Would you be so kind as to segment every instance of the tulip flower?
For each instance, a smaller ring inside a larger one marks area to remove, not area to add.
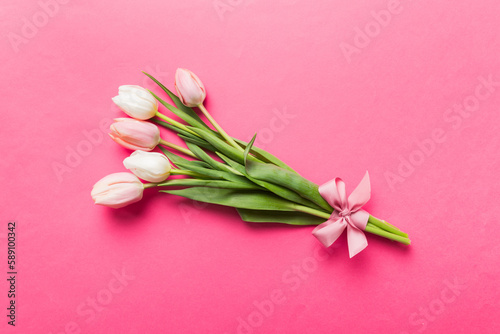
[[[171,167],[169,159],[163,154],[155,152],[146,152],[137,150],[128,157],[123,160],[123,165],[138,177],[146,181],[157,183],[166,180],[169,176],[171,172]]]
[[[175,76],[175,87],[178,97],[185,106],[190,107],[198,107],[224,139],[232,146],[242,152],[244,151],[223,129],[209,113],[203,104],[206,96],[206,92],[203,84],[199,78],[192,72],[186,69],[177,68]]]
[[[134,175],[130,173],[122,172],[108,175],[97,182],[94,186],[91,192],[92,199],[94,200],[95,204],[106,206],[113,208],[120,208],[136,202],[142,199],[144,187],[143,183]]]
[[[160,133],[158,127],[152,123],[126,118],[117,118],[114,123],[110,126],[110,136],[114,141],[123,146],[130,149],[135,150],[149,151],[153,150],[160,141]]]
[[[139,120],[146,120],[155,116],[158,110],[158,102],[149,91],[142,87],[134,85],[120,85],[118,95],[112,98],[113,102],[123,111],[128,115]]]
[[[196,107],[202,104],[206,96],[206,92],[203,84],[199,78],[192,72],[186,69],[177,68],[175,75],[175,87],[178,96],[183,104],[189,107]]]

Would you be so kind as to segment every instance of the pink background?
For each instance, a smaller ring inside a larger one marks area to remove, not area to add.
[[[381,333],[497,333],[500,329],[494,318],[499,310],[499,235],[500,163],[500,3],[496,1],[322,1],[202,0],[136,2],[56,0],[26,1],[3,0],[1,8],[0,95],[2,108],[1,155],[0,289],[1,333]],[[110,102],[120,84],[136,84],[157,90],[139,71],[149,71],[171,88],[176,67],[191,68],[204,82],[208,91],[207,107],[229,133],[244,140],[259,132],[258,145],[276,154],[306,177],[320,184],[340,175],[352,190],[367,169],[372,179],[372,198],[366,209],[409,233],[413,243],[410,248],[370,235],[368,249],[350,260],[344,235],[327,253],[311,234],[312,228],[243,223],[232,208],[202,205],[149,190],[142,202],[119,211],[93,205],[90,195],[92,184],[109,173],[123,171],[122,160],[130,153],[109,140],[99,124],[124,115]],[[8,220],[17,221],[17,328],[7,325],[6,241]],[[470,111],[456,109],[464,103]]]

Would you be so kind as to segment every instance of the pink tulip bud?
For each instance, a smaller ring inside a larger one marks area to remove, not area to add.
[[[194,107],[198,106],[204,102],[206,96],[206,92],[203,84],[199,78],[192,72],[186,69],[177,68],[175,76],[175,87],[178,96],[183,104],[189,107]]]
[[[134,150],[150,151],[153,150],[160,141],[160,133],[158,127],[151,123],[128,118],[117,118],[114,123],[110,126],[110,137],[116,142],[124,147]]]
[[[91,192],[92,199],[94,200],[95,204],[101,205],[113,208],[120,208],[136,202],[142,199],[144,187],[143,183],[134,175],[130,173],[122,172],[108,175],[97,182],[94,186]]]

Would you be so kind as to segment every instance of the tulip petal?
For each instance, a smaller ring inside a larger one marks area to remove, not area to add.
[[[95,203],[96,204],[106,206],[113,208],[119,208],[138,201],[142,199],[144,186],[136,176],[130,173],[115,173],[106,176],[97,182],[94,186],[91,192],[91,196]]]
[[[366,237],[362,231],[353,227],[349,225],[347,227],[347,232],[348,244],[349,254],[350,258],[351,258],[360,252],[367,247],[368,243]]]

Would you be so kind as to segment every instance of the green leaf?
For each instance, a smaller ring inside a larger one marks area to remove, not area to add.
[[[220,179],[227,179],[225,173],[225,172],[220,171],[212,169],[212,168],[209,164],[208,167],[200,167],[194,164],[190,163],[178,163],[177,166],[181,169],[185,170],[189,170],[198,174],[199,174],[213,178]]]
[[[177,165],[177,163],[188,162],[190,161],[177,155],[167,150],[167,149],[160,145],[156,146],[161,150],[174,165]]]
[[[211,168],[211,166],[205,162],[204,161],[200,161],[192,160],[194,161],[189,161],[189,166],[194,166],[204,168]],[[185,164],[184,164],[185,166],[187,165]]]
[[[150,91],[150,92],[159,102],[176,115],[192,126],[197,127],[206,128],[206,124],[204,124],[202,120],[198,118],[198,119],[194,118],[190,115],[175,107],[165,101],[156,95],[154,92]]]
[[[321,210],[319,206],[312,202],[302,197],[293,191],[285,187],[268,182],[257,179],[247,175],[247,179],[248,178],[255,183],[277,195],[285,199],[314,209]]]
[[[249,153],[255,141],[257,134],[254,134],[254,135],[249,143],[245,149],[243,154],[244,156],[244,165],[246,166],[249,155]]]
[[[178,135],[190,136],[194,136],[194,135],[169,123],[162,121],[161,121],[157,119],[153,118],[149,120],[151,121],[162,126],[171,130],[175,132],[177,132]]]
[[[187,136],[179,134],[177,135],[186,142],[186,145],[189,142],[213,152],[216,151],[215,147],[214,147],[210,144],[199,137],[194,137],[194,135],[188,136]]]
[[[189,143],[186,143],[188,147],[191,151],[193,153],[200,159],[204,161],[215,169],[222,171],[239,175],[243,175],[229,166],[217,161],[211,157],[204,151],[199,147],[198,146],[188,142]]]
[[[179,111],[180,111],[187,115],[199,123],[204,124],[202,125],[208,128],[208,127],[196,113],[192,108],[185,106],[177,96],[161,83],[151,75],[145,72],[142,72],[146,75],[156,83],[163,91],[167,93],[167,94],[177,107]]]
[[[209,165],[202,161],[189,160],[181,157],[167,150],[167,149],[160,145],[156,146],[161,150],[174,165],[178,167],[180,165],[184,166],[181,168],[191,169],[191,167],[197,167],[210,168],[210,165]]]
[[[244,175],[247,175],[244,165],[240,164],[235,161],[231,159],[230,159],[221,153],[219,152],[215,152],[217,156],[218,156],[231,167],[239,172]]]
[[[214,170],[212,166],[208,165],[207,167],[200,167],[195,165],[191,163],[188,164],[184,163],[178,163],[177,166],[182,169],[187,169],[198,174],[218,179],[223,179],[239,183],[255,186],[255,184],[245,178],[245,177],[233,174],[232,172],[228,172],[219,170]]]
[[[249,176],[253,177],[259,180],[266,181],[270,183],[282,186],[291,190],[302,197],[314,203],[327,212],[332,212],[333,208],[327,203],[319,193],[318,189],[318,185],[306,179],[295,173],[272,164],[261,163],[247,159],[246,164],[246,170]]]
[[[191,179],[185,178],[187,179],[172,179],[157,185],[160,186],[186,186],[188,187],[199,186],[215,188],[238,189],[246,189],[259,190],[258,186],[254,185],[235,182],[219,180],[209,180]]]
[[[272,181],[260,179],[253,176],[248,173],[248,168],[246,168],[247,173],[244,173],[246,177],[255,183],[267,189],[277,195],[283,198],[308,207],[316,209],[322,209],[318,205],[303,197],[296,192],[282,185]],[[244,152],[244,161],[246,166],[248,166],[249,161],[248,157],[254,142],[256,138],[256,133],[252,139],[247,146]],[[264,163],[261,164],[276,167],[275,165]],[[292,173],[299,177],[298,175],[293,172],[288,171],[286,172]]]
[[[244,161],[244,157],[242,152],[228,144],[218,137],[211,132],[198,128],[193,127],[189,127],[190,129],[198,134],[209,143],[218,151],[230,158],[238,162],[243,163]]]
[[[281,223],[293,225],[318,225],[326,221],[325,219],[313,216],[308,214],[297,212],[270,211],[266,211],[243,209],[239,208],[237,210],[242,220],[247,222],[270,223]]]
[[[264,150],[254,146],[252,146],[251,153],[252,153],[259,159],[263,161],[268,162],[290,171],[295,172],[293,169],[281,160],[275,156],[268,152]],[[244,148],[245,148],[249,145],[246,142],[233,138],[238,144]]]
[[[160,190],[163,192],[184,197],[198,201],[227,206],[238,208],[258,210],[290,211],[294,211],[294,204],[268,192],[249,190],[221,189],[202,187],[193,187],[179,190]]]

